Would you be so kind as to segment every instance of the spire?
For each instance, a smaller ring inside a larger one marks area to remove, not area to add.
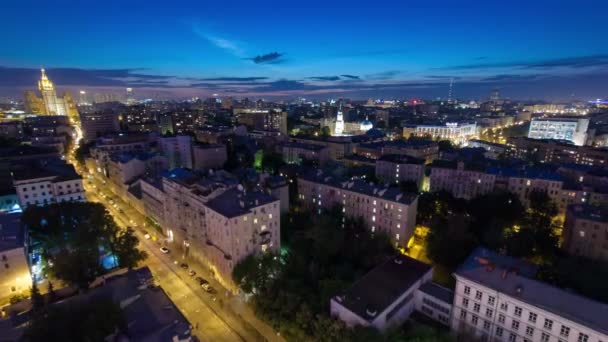
[[[43,67],[41,70],[41,79],[45,80],[48,79],[46,75],[45,70]]]

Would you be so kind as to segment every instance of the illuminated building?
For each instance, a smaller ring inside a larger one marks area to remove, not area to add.
[[[366,132],[373,128],[373,125],[371,121],[370,122],[368,117],[367,116],[365,120],[361,122],[360,127],[360,131],[365,132]]]
[[[447,123],[443,125],[416,125],[404,127],[403,132],[403,137],[408,138],[411,136],[418,136],[423,137],[427,136],[437,140],[448,140],[457,145],[465,145],[469,140],[477,135],[477,127],[476,123],[461,123],[455,122],[453,123]]]
[[[44,102],[45,108],[45,114],[50,115],[68,115],[63,99],[58,99],[54,85],[48,78],[46,74],[44,69],[41,69],[41,78],[38,83],[38,87],[42,96]]]
[[[161,154],[167,158],[169,167],[170,169],[177,168],[185,168],[192,169],[193,165],[192,150],[192,137],[188,135],[178,135],[176,136],[167,136],[158,138],[159,147]]]
[[[286,112],[269,109],[235,109],[234,114],[237,118],[238,123],[246,125],[256,130],[278,132],[282,135],[287,136],[287,114]]]
[[[129,88],[131,87],[127,88],[126,89],[126,104],[128,105],[132,105],[136,102],[134,97],[133,88]]]
[[[87,95],[86,91],[82,90],[80,90],[79,95],[79,101],[78,105],[84,106],[82,105],[87,105],[89,104],[88,102]]]
[[[19,294],[29,290],[32,285],[32,279],[25,252],[24,243],[25,234],[21,224],[21,213],[13,213],[0,215],[0,266],[2,266],[2,271],[0,274],[0,300],[7,301],[11,296]]]
[[[389,154],[381,157],[376,161],[375,168],[375,174],[378,179],[388,183],[399,183],[403,181],[410,181],[415,183],[419,187],[421,186],[425,170],[425,160],[404,155]]]
[[[26,91],[24,95],[25,100],[24,103],[26,112],[32,114],[45,114],[46,112],[44,101],[39,97],[38,97],[34,91]]]
[[[340,103],[340,106],[338,110],[336,120],[334,132],[334,135],[339,136],[341,136],[344,132],[344,121],[342,109],[342,105]]]
[[[81,127],[84,141],[86,142],[91,141],[104,134],[114,132],[119,130],[119,124],[118,115],[113,112],[103,112],[101,113],[81,113],[80,115]]]
[[[578,146],[582,146],[585,145],[589,123],[589,119],[585,118],[541,118],[532,120],[529,129],[528,138],[537,139],[543,139],[564,140],[569,141]]]

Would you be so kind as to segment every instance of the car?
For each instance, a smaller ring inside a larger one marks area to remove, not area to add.
[[[202,284],[202,283],[204,280],[202,277],[198,276],[195,278],[193,279],[199,283],[199,285]]]
[[[188,272],[189,276],[194,277],[196,274],[197,273],[193,270],[191,270]]]
[[[143,235],[146,240],[149,240],[151,237],[149,233],[148,232],[144,232],[144,235]]]
[[[178,266],[180,266],[180,268],[184,269],[188,269],[188,265],[186,263],[182,263]]]
[[[204,290],[209,293],[213,293],[214,291],[213,287],[208,283],[205,283],[201,285]]]
[[[168,248],[163,246],[164,247],[160,247],[160,251],[165,254],[167,254],[171,251]]]

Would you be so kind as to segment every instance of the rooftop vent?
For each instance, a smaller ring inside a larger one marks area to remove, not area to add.
[[[516,294],[521,295],[523,292],[523,286],[521,285],[517,285],[516,288]]]
[[[377,314],[377,310],[372,310],[374,309],[367,308],[366,310],[366,314],[371,317],[375,317]]]
[[[397,195],[395,199],[395,201],[399,201],[402,197],[404,195],[400,193],[400,194]]]
[[[403,260],[399,258],[395,258],[394,261],[395,263],[401,265],[403,262]]]

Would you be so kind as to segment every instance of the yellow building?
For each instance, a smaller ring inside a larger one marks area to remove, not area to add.
[[[62,97],[58,97],[53,82],[48,78],[44,69],[41,69],[41,78],[38,83],[38,88],[43,98],[38,97],[33,91],[25,91],[25,106],[27,111],[33,114],[48,115],[66,115],[75,120],[78,120],[78,113],[76,105],[70,93],[64,93]]]

